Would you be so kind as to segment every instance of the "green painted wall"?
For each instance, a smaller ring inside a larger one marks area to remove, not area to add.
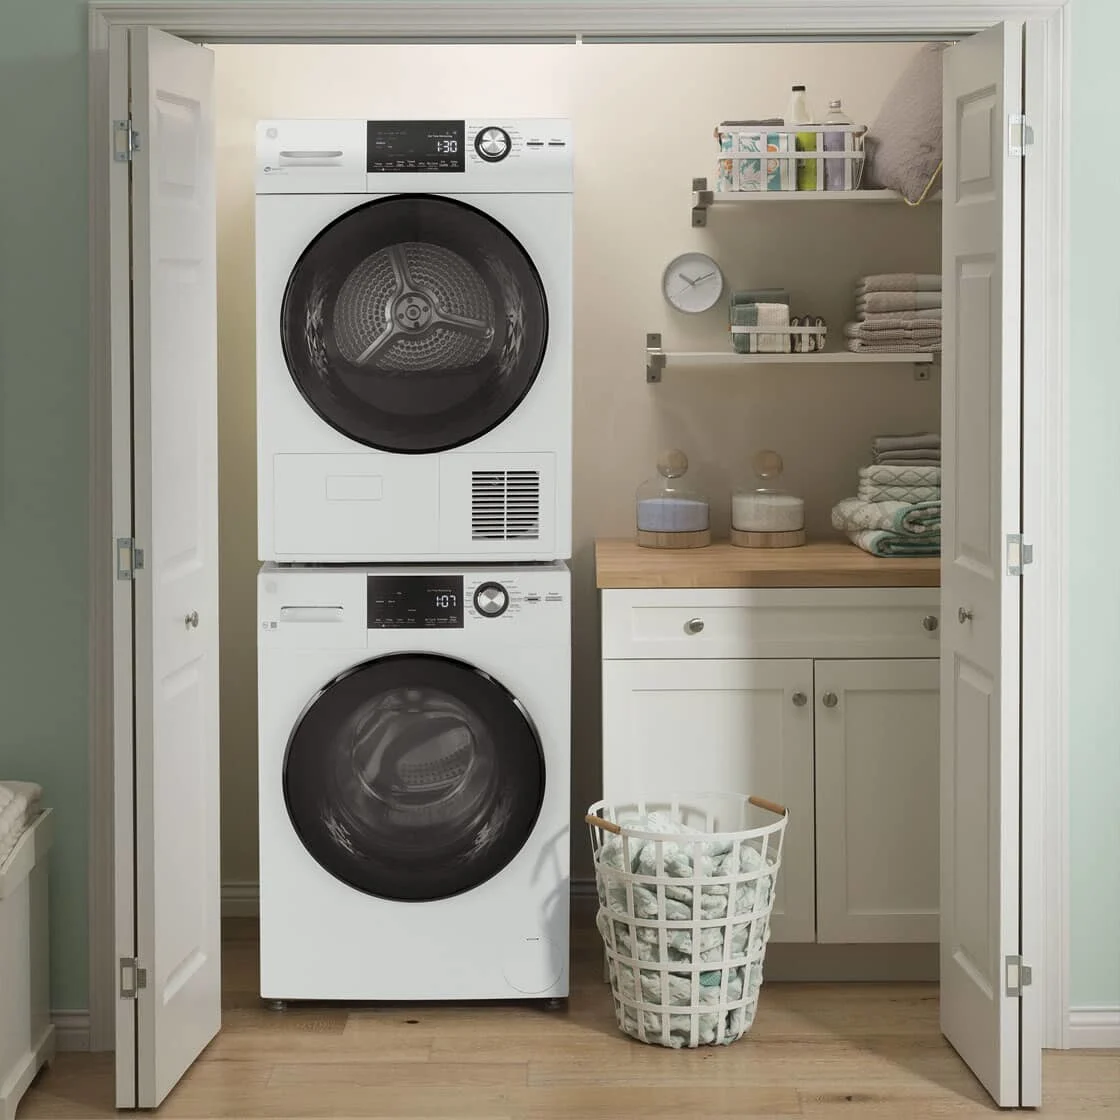
[[[1071,232],[1071,385],[1070,632],[1071,1006],[1120,1008],[1120,710],[1116,703],[1120,673],[1120,585],[1115,558],[1120,554],[1120,520],[1114,515],[1120,470],[1115,452],[1120,434],[1120,355],[1100,325],[1116,323],[1120,309],[1120,235],[1115,202],[1120,188],[1120,155],[1100,150],[1100,139],[1111,132],[1116,111],[1115,58],[1120,36],[1120,5],[1114,0],[1074,0],[1072,45]]]
[[[88,827],[87,704],[87,394],[86,17],[84,0],[4,0],[0,5],[0,105],[24,118],[21,158],[8,158],[0,172],[0,754],[0,774],[40,781],[60,818],[52,867],[53,1005],[79,1009],[87,1004],[86,856]],[[1072,275],[1072,572],[1070,618],[1072,729],[1072,1002],[1081,1006],[1120,1006],[1120,710],[1114,704],[1120,656],[1120,583],[1114,561],[1120,550],[1120,522],[1112,514],[1118,471],[1112,449],[1120,429],[1120,361],[1106,330],[1120,311],[1115,209],[1109,203],[1120,177],[1120,156],[1086,149],[1109,136],[1117,101],[1111,76],[1120,29],[1120,6],[1112,0],[1074,0],[1073,62]]]

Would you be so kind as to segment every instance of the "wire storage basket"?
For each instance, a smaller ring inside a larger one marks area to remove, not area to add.
[[[735,1042],[751,1028],[756,1012],[788,809],[764,798],[725,792],[621,803],[597,801],[588,811],[599,904],[597,924],[603,939],[617,1022],[623,1032],[644,1042],[675,1048]],[[766,822],[759,810],[779,818]]]

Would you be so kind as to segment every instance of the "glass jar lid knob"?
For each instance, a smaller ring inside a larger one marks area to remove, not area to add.
[[[688,470],[688,460],[686,455],[682,450],[672,449],[662,453],[657,460],[657,471],[665,478],[675,478],[683,476]]]
[[[767,482],[778,478],[784,469],[784,465],[781,455],[774,450],[764,449],[756,453],[752,461],[753,470],[758,478]]]

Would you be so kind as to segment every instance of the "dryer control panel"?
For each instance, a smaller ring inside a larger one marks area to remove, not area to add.
[[[572,193],[572,128],[569,120],[547,118],[439,119],[339,120],[269,120],[258,122],[256,137],[256,190],[258,194],[376,193]]]

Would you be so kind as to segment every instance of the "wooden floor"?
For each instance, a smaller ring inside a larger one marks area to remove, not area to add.
[[[279,1013],[263,1008],[257,997],[257,948],[254,922],[227,922],[224,952],[225,1012],[222,1031],[158,1112],[169,1117],[534,1118],[564,1120],[644,1120],[655,1117],[847,1117],[857,1120],[969,1117],[997,1112],[972,1076],[939,1035],[936,988],[928,985],[765,985],[753,1032],[733,1046],[671,1052],[627,1039],[616,1029],[589,916],[581,915],[573,940],[573,993],[565,1010],[552,1011],[533,1005],[299,1007]],[[1047,1053],[1044,1064],[1045,1116],[1057,1118],[1120,1118],[1120,1052]],[[113,1116],[112,1055],[62,1054],[25,1096],[18,1119]]]

